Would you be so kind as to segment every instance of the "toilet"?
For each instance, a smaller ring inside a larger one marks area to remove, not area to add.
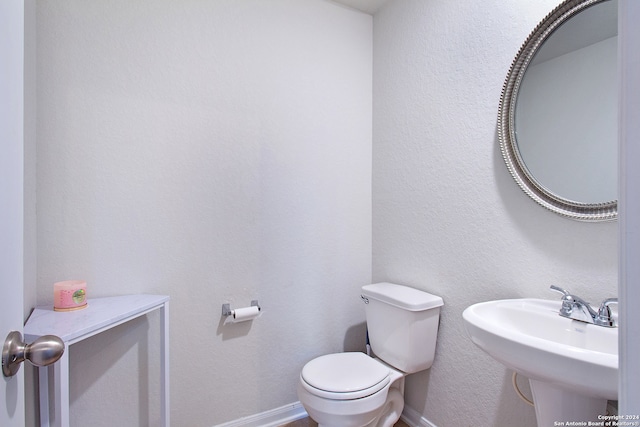
[[[302,369],[298,385],[298,397],[310,417],[322,427],[391,427],[399,419],[404,407],[404,379],[406,375],[430,368],[434,359],[440,309],[443,304],[442,298],[410,287],[385,282],[363,286],[361,296],[365,306],[369,342],[375,358],[359,352],[349,352],[324,355],[309,361]]]

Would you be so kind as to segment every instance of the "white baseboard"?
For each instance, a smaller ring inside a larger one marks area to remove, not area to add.
[[[275,427],[307,417],[307,414],[300,402],[296,402],[271,410],[239,419],[215,426],[216,427]]]
[[[308,416],[305,410],[300,402],[295,402],[275,409],[242,418],[214,426],[215,427],[276,427],[304,418]],[[411,427],[438,427],[413,409],[405,406],[401,418],[403,421]]]
[[[438,427],[423,416],[418,412],[409,407],[405,406],[401,418],[402,420],[411,427]]]

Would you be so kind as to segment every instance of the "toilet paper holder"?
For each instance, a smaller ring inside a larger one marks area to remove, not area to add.
[[[233,311],[229,303],[226,303],[222,305],[222,316],[227,317],[232,315]],[[261,308],[258,302],[258,300],[252,300],[250,306],[254,308],[254,306],[258,308],[258,311],[261,311]]]

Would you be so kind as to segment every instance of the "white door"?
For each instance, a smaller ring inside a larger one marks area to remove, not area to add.
[[[0,345],[11,330],[22,332],[23,314],[23,84],[24,30],[24,5],[22,0],[0,0]],[[14,377],[6,378],[0,373],[0,426],[13,427],[23,427],[25,422],[24,407],[24,371],[22,367]]]

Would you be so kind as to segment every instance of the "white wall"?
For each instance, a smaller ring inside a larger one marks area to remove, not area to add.
[[[320,0],[171,1],[167,0],[67,1],[37,3],[37,99],[38,303],[52,303],[52,283],[61,279],[86,278],[90,297],[135,293],[169,294],[171,298],[171,357],[172,415],[173,425],[209,426],[271,409],[296,401],[295,385],[302,365],[311,358],[326,352],[363,348],[364,318],[358,287],[371,281],[371,201],[372,17]],[[156,425],[158,317],[151,316],[71,348],[73,425]],[[263,307],[263,316],[250,324],[221,326],[221,305],[246,306],[255,297]]]
[[[411,376],[407,382],[407,405],[438,426],[535,426],[535,412],[515,395],[511,386],[511,373],[472,344],[464,329],[461,314],[464,308],[476,302],[499,298],[520,297],[557,298],[548,289],[551,284],[561,285],[593,302],[617,294],[617,223],[590,224],[571,221],[538,206],[518,188],[504,165],[497,140],[496,121],[502,85],[513,58],[531,30],[558,2],[551,0],[538,2],[393,0],[374,16],[373,279],[404,283],[441,295],[444,299],[435,363],[429,371]]]
[[[640,28],[635,24],[640,17],[640,4],[630,0],[620,0],[619,5],[619,55],[620,107],[620,192],[619,241],[620,261],[619,265],[620,279],[619,287],[621,300],[620,309],[620,357],[619,388],[620,404],[619,409],[621,414],[631,415],[640,413],[640,386],[637,380],[640,375],[640,361],[636,356],[640,350],[640,343],[637,339],[637,328],[640,323],[640,314],[637,309],[637,305],[640,301],[640,289],[637,285],[640,274],[640,267],[637,261],[640,250],[640,171],[637,167],[640,156],[640,126],[636,118],[640,112],[638,97],[640,93],[640,85],[636,77],[640,69]]]

